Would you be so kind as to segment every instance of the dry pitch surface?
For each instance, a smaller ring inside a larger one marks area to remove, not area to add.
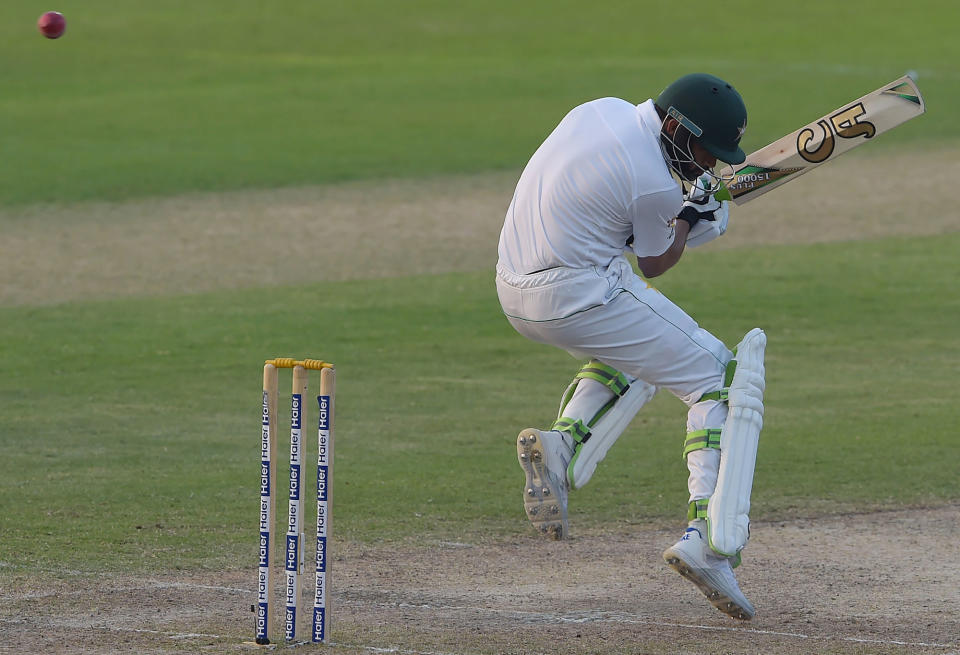
[[[583,533],[573,526],[573,539],[562,543],[544,542],[533,535],[519,540],[444,542],[365,545],[335,541],[333,551],[334,652],[431,654],[518,653],[923,653],[960,655],[960,565],[957,558],[960,505],[755,524],[738,578],[759,612],[752,623],[733,622],[712,608],[697,590],[662,564],[660,552],[677,538],[680,526],[649,525],[632,533]],[[39,207],[0,213],[0,306],[340,279],[493,268],[498,230],[516,173],[421,182],[361,183],[325,188],[209,195],[110,205]],[[254,570],[148,576],[18,568],[0,562],[0,653],[252,653],[263,649],[251,645]],[[875,237],[941,234],[960,230],[958,211],[943,199],[960,172],[955,151],[898,157],[894,183],[889,158],[844,158],[734,212],[729,233],[711,247],[847,240]],[[522,476],[517,468],[517,521],[525,521],[519,501]]]
[[[721,615],[689,584],[663,564],[659,553],[677,539],[679,529],[648,525],[631,534],[578,534],[566,542],[550,542],[531,536],[511,541],[365,545],[334,542],[332,560],[333,652],[462,655],[486,653],[784,653],[924,653],[947,655],[960,654],[960,619],[958,615],[960,568],[956,556],[960,506],[756,524],[738,576],[745,592],[757,606],[757,618],[746,624]],[[0,648],[16,653],[253,653],[259,648],[247,643],[253,636],[254,569],[211,574],[142,576],[96,575],[79,571],[6,570],[0,576],[6,583],[0,594]],[[522,480],[518,472],[518,509]]]

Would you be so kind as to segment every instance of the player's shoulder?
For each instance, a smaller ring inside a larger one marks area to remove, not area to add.
[[[603,97],[586,102],[576,107],[569,112],[565,119],[568,124],[577,125],[577,129],[587,129],[596,131],[601,134],[614,134],[618,140],[625,141],[631,140],[639,125],[637,118],[637,106],[626,100],[614,97]]]
[[[591,111],[603,114],[611,114],[635,112],[636,106],[632,103],[626,100],[614,97],[603,97],[586,102],[574,108],[572,111]]]
[[[609,135],[613,139],[606,141],[621,154],[633,172],[633,192],[635,201],[643,197],[648,205],[658,205],[657,211],[668,213],[678,211],[682,200],[682,187],[672,174],[664,159],[659,137],[660,123],[652,100],[637,104],[615,97],[604,97],[582,104],[583,110],[593,112],[589,123],[594,126],[594,135]]]

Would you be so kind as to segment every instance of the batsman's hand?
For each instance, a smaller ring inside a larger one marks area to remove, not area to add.
[[[696,247],[713,240],[725,233],[729,219],[729,202],[716,200],[712,192],[709,176],[704,175],[696,181],[688,194],[677,219],[686,220],[691,225],[687,236],[686,245]]]
[[[691,188],[684,197],[685,201],[690,201],[696,203],[705,202],[711,198],[717,189],[713,185],[713,178],[707,174],[703,174],[691,183]]]

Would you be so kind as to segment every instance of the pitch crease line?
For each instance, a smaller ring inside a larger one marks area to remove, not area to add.
[[[111,588],[113,592],[124,591],[141,591],[171,589],[197,589],[244,594],[252,594],[251,590],[231,587],[177,582],[167,582],[151,580],[147,580],[143,583]],[[57,591],[15,595],[0,595],[0,602],[13,602],[21,600],[32,600],[83,595],[88,595],[88,590],[78,590],[76,591]]]
[[[55,622],[51,623],[44,620],[43,625],[63,628],[105,631],[114,632],[152,634],[167,636],[172,639],[206,638],[225,639],[222,635],[202,633],[192,633],[119,627],[114,627],[94,624],[84,625],[78,625],[71,623]],[[0,619],[0,623],[18,625],[37,626],[40,622],[23,619]]]
[[[664,627],[684,628],[708,631],[722,631],[779,636],[826,641],[847,641],[861,643],[873,643],[881,645],[911,646],[933,648],[959,648],[960,644],[947,644],[932,642],[913,642],[898,640],[872,639],[838,635],[839,636],[811,635],[797,633],[727,626],[714,626],[665,622],[642,618],[611,614],[580,617],[572,617],[536,612],[467,606],[437,606],[426,604],[400,603],[377,603],[383,606],[392,606],[407,609],[447,610],[460,611],[466,610],[521,617],[536,617],[546,620],[567,623],[620,623],[650,625]],[[349,600],[343,604],[351,604]],[[363,605],[365,603],[351,603]]]

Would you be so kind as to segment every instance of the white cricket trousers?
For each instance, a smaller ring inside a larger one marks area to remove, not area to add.
[[[522,335],[534,341],[555,346],[582,360],[594,358],[622,372],[631,380],[639,379],[671,392],[688,406],[687,432],[708,428],[721,428],[727,416],[727,404],[715,401],[697,402],[702,395],[722,388],[725,369],[733,354],[721,341],[702,328],[680,308],[634,273],[626,259],[620,256],[608,266],[583,269],[555,268],[527,275],[514,274],[498,266],[496,284],[501,305],[512,326]],[[713,492],[719,467],[719,450],[706,449],[690,453],[687,461],[690,472],[688,483],[691,500],[708,498]]]

